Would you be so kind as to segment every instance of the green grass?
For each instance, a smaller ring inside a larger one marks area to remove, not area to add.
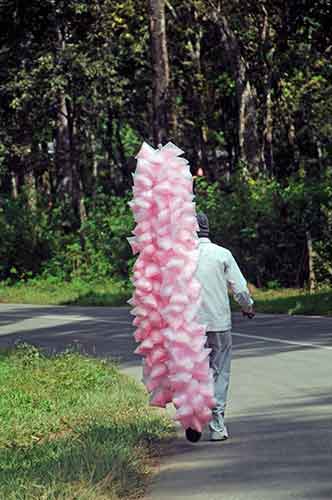
[[[79,279],[64,283],[52,278],[37,279],[11,286],[0,283],[0,302],[60,305],[103,306],[124,306],[132,293],[132,288],[129,282],[109,280],[90,282]],[[263,290],[254,288],[253,294],[257,312],[268,313],[305,314],[332,315],[332,290],[327,288],[311,294],[307,290],[293,289]],[[234,304],[234,310],[238,307]]]
[[[260,290],[256,289],[253,294],[255,305],[257,312],[266,313],[283,313],[293,315],[299,314],[308,315],[332,315],[332,289],[324,289],[310,294],[307,290],[291,289],[269,290]]]
[[[146,392],[135,381],[120,373],[115,366],[106,362],[88,358],[76,353],[69,353],[50,358],[44,356],[33,347],[22,346],[13,351],[0,353],[0,452],[0,500],[60,499],[97,500],[139,497],[143,492],[151,470],[152,449],[172,435],[172,424],[159,410],[148,407]]]
[[[101,281],[85,281],[81,279],[76,279],[70,282],[61,282],[53,277],[43,279],[39,277],[28,282],[20,282],[11,286],[0,282],[0,302],[11,303],[24,303],[44,305],[70,305],[93,306],[118,306],[125,305],[131,294],[131,289],[129,284],[124,281],[107,280]]]

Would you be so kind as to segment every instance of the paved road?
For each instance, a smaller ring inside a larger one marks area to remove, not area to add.
[[[304,317],[290,317],[279,315],[260,315],[250,322],[235,315],[234,322],[234,359],[229,409],[227,414],[231,439],[223,443],[211,443],[204,439],[196,445],[187,443],[180,432],[164,458],[149,495],[150,500],[254,500],[332,499],[332,318]],[[43,346],[49,350],[58,350],[75,343],[84,351],[101,356],[110,356],[119,360],[124,368],[135,376],[140,377],[140,360],[133,354],[132,326],[127,308],[94,308],[0,305],[0,345],[12,345],[18,338]]]

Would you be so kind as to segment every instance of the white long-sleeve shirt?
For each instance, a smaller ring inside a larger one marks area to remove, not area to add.
[[[208,331],[226,331],[231,329],[231,316],[230,303],[228,293],[228,287],[232,290],[235,299],[239,302],[243,309],[250,310],[253,303],[247,287],[247,283],[238,266],[231,252],[225,248],[212,243],[209,238],[199,238],[199,257],[196,277],[199,281],[202,287],[201,296],[202,301],[198,316],[198,321],[202,324],[206,325]]]

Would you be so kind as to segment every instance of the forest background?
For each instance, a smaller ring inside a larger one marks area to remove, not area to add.
[[[332,277],[332,63],[332,6],[330,0],[281,0],[277,1],[235,0],[126,0],[38,0],[24,1],[0,0],[0,280],[5,288],[43,281],[45,287],[75,282],[83,289],[85,284],[111,282],[126,295],[133,258],[126,239],[135,225],[127,203],[131,197],[132,175],[135,169],[134,157],[143,139],[155,145],[171,140],[185,151],[195,177],[197,204],[209,215],[213,240],[231,249],[249,280],[257,288],[277,289],[281,287],[318,289],[331,286]]]

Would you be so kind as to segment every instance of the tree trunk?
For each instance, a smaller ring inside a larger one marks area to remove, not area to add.
[[[165,0],[149,0],[150,18],[150,29],[153,76],[152,88],[153,98],[153,138],[156,146],[167,141],[169,129],[170,103],[170,75],[168,57],[166,31],[165,8]]]
[[[317,152],[318,164],[319,174],[319,178],[321,178],[325,170],[324,159],[324,158],[321,141],[317,135],[318,134],[313,134],[313,137]]]
[[[247,63],[242,56],[240,46],[233,31],[231,29],[227,17],[218,9],[213,8],[211,14],[213,19],[219,28],[221,36],[220,38],[229,67],[235,81],[238,112],[238,128],[239,158],[251,173],[258,173],[260,164],[260,148],[257,130],[257,113],[256,92],[249,79],[247,67]]]
[[[10,172],[11,184],[11,188],[12,198],[15,200],[17,200],[18,196],[18,185],[16,173],[12,170]]]
[[[71,161],[71,149],[69,129],[68,118],[68,113],[65,96],[61,93],[58,97],[57,129],[56,144],[56,162],[58,183],[58,192],[62,201],[69,200],[71,199],[73,180],[73,175]]]
[[[246,78],[238,77],[237,89],[239,113],[239,127],[238,131],[239,137],[239,141],[240,161],[248,168],[251,173],[256,173],[259,171],[260,157],[260,151],[258,139],[256,119],[257,121],[256,102],[256,94],[254,89]],[[239,74],[245,75],[245,66],[241,64]]]
[[[29,133],[27,130],[27,137],[26,137],[28,145],[29,145],[30,153],[25,161],[24,178],[24,183],[25,191],[26,195],[27,205],[29,209],[32,213],[36,212],[37,204],[37,185],[35,173],[36,171],[36,162],[40,162],[40,153],[38,143],[36,144],[33,139],[32,131]]]
[[[288,145],[288,150],[290,151],[290,155],[289,163],[294,165],[294,170],[297,171],[300,167],[301,158],[300,149],[297,141],[295,125],[293,118],[290,118],[288,125],[288,131],[287,135]]]
[[[193,6],[191,19],[191,23],[193,27],[192,41],[188,41],[188,48],[193,67],[193,71],[191,83],[191,104],[192,120],[195,124],[195,131],[194,146],[198,163],[197,167],[202,167],[204,171],[209,173],[207,149],[207,129],[204,117],[204,113],[202,99],[203,91],[202,86],[203,78],[201,64],[201,42],[203,34],[202,28],[197,20],[197,13]]]
[[[94,204],[95,204],[97,194],[98,180],[98,166],[97,151],[97,147],[95,134],[93,130],[91,130],[90,137],[90,145],[92,160],[92,196]]]
[[[69,201],[71,198],[73,182],[73,175],[71,163],[71,146],[69,124],[69,111],[67,105],[65,94],[63,91],[60,91],[58,96],[56,145],[56,159],[58,192],[62,201]],[[60,26],[57,30],[58,40],[58,48],[61,53],[65,47],[65,42]]]
[[[31,212],[36,212],[37,200],[36,180],[35,178],[33,168],[30,164],[26,170],[24,174],[24,183],[26,192],[27,200],[27,204]]]
[[[106,127],[105,148],[107,153],[106,158],[106,159],[109,164],[117,162],[116,161],[116,160],[113,149],[113,120],[114,120],[112,108],[109,105],[107,112],[107,123]]]
[[[85,221],[87,216],[84,198],[84,189],[82,177],[82,167],[80,159],[80,140],[79,133],[80,129],[79,124],[79,120],[80,116],[76,109],[76,114],[78,114],[73,121],[71,125],[71,160],[73,175],[72,200],[73,207],[74,211],[77,215],[79,222],[79,226],[80,228]]]
[[[272,30],[270,25],[269,14],[265,6],[262,4],[261,8],[263,13],[263,27],[261,35],[261,58],[264,62],[263,65],[265,76],[264,75],[265,97],[265,110],[264,127],[262,145],[262,162],[269,175],[272,176],[274,168],[273,149],[273,118],[272,95],[272,81],[273,61],[273,57],[275,49],[272,40]]]
[[[176,99],[176,90],[172,81],[170,81],[169,88],[169,98],[168,121],[168,130],[170,138],[175,142],[177,141],[178,135],[177,137],[178,131],[178,118],[176,104],[175,105]]]
[[[272,100],[272,90],[269,82],[266,91],[266,101],[265,122],[265,126],[263,136],[263,157],[266,169],[271,177],[274,169],[273,148],[273,123]]]
[[[309,290],[311,294],[315,289],[316,285],[316,279],[314,269],[314,254],[312,242],[311,232],[308,230],[306,233],[307,248],[308,256],[309,282],[308,280]]]

